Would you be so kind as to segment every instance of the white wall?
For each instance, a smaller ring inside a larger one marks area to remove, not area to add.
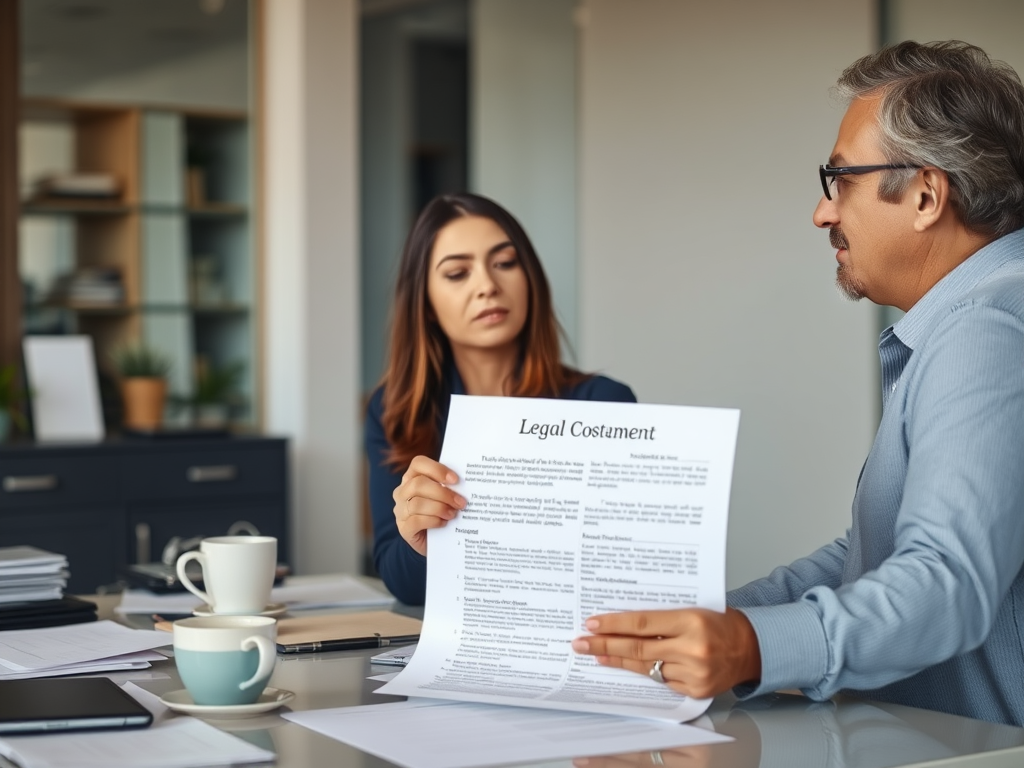
[[[889,12],[887,22],[889,42],[909,39],[924,42],[939,40],[958,39],[980,46],[993,58],[1007,62],[1020,73],[1024,73],[1024,4],[1017,0],[972,0],[969,4],[958,0],[888,0]]]
[[[871,0],[780,0],[770,3],[736,0],[702,3],[667,0],[583,0],[580,78],[580,350],[584,368],[603,370],[632,384],[641,401],[739,407],[742,413],[733,487],[728,552],[728,583],[733,588],[844,533],[855,483],[876,425],[876,310],[872,304],[849,304],[833,289],[835,261],[826,233],[813,228],[810,215],[821,193],[816,168],[829,156],[842,111],[830,101],[828,90],[843,67],[875,47],[876,21]]]
[[[293,561],[301,573],[358,571],[362,452],[359,378],[358,127],[358,5],[356,0],[275,0],[266,2],[263,30],[265,77],[263,93],[264,165],[262,222],[265,248],[264,291],[264,333],[265,423],[267,432],[291,437],[293,497]]]
[[[511,211],[524,226],[540,256],[552,288],[556,311],[571,343],[576,346],[578,317],[577,304],[576,115],[576,30],[573,21],[574,0],[475,0],[471,6],[471,124],[470,173],[472,190],[493,198]]]

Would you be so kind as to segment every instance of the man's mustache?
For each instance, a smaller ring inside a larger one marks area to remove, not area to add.
[[[848,250],[848,244],[840,228],[838,227],[831,227],[829,230],[829,238],[832,248]]]

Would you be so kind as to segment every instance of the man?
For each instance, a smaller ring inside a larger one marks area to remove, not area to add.
[[[1007,723],[1024,724],[1024,232],[1024,88],[1009,66],[991,62],[981,49],[958,42],[922,45],[907,41],[856,61],[840,78],[836,89],[849,102],[829,164],[819,169],[824,193],[813,216],[837,250],[837,285],[850,297],[898,307],[908,313],[880,336],[884,413],[853,499],[853,520],[847,536],[730,594],[726,614],[698,610],[636,612],[594,617],[587,626],[596,636],[577,639],[573,646],[604,664],[647,674],[686,694],[704,697],[738,686],[741,696],[794,687],[819,700],[845,689],[872,698]]]

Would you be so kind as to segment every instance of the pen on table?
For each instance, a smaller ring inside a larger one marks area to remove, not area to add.
[[[169,618],[156,614],[152,614],[151,618],[154,623],[153,629],[165,631],[172,631],[174,618]]]
[[[311,643],[277,644],[278,652],[284,654],[334,651],[379,648],[384,648],[394,645],[416,642],[420,635],[412,635],[389,637],[377,636],[344,639],[309,642]]]

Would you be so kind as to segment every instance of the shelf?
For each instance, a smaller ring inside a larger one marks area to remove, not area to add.
[[[200,207],[190,207],[186,209],[188,215],[195,218],[224,218],[243,217],[248,214],[247,209],[243,206],[232,204],[207,203]]]
[[[75,312],[81,314],[106,315],[125,315],[131,313],[133,309],[123,305],[91,304],[75,304],[51,302],[25,304],[25,311],[31,313],[56,310]]]
[[[27,201],[22,204],[22,212],[27,215],[112,215],[117,216],[131,214],[135,208],[116,201],[80,199],[69,199],[65,200],[37,200]]]
[[[132,311],[136,311],[144,313],[156,313],[165,312],[169,313],[182,312],[189,312],[199,315],[237,315],[249,313],[249,307],[241,304],[190,304],[152,304],[135,307]]]
[[[250,403],[258,403],[256,264],[254,260],[250,123],[246,113],[135,104],[115,105],[56,100],[23,101],[21,189],[34,189],[38,180],[52,174],[105,174],[120,180],[122,193],[115,198],[69,197],[27,193],[21,204],[22,222],[19,264],[27,301],[24,307],[25,327],[39,333],[91,335],[98,365],[109,373],[111,352],[124,344],[143,342],[171,361],[170,389],[185,396],[192,395],[200,367],[221,370],[240,362],[245,370],[238,383],[238,395]],[[118,303],[82,302],[77,296],[110,295],[64,292],[63,286],[77,286],[91,271],[122,287]],[[253,427],[258,410],[253,405],[242,419]],[[177,414],[168,414],[169,423],[174,424]]]
[[[208,204],[201,207],[189,207],[169,205],[147,205],[141,206],[127,205],[120,202],[80,199],[67,200],[26,201],[22,205],[22,213],[28,215],[125,215],[139,211],[146,213],[182,213],[194,218],[241,218],[249,215],[246,207],[233,204]]]
[[[78,303],[37,302],[25,305],[26,311],[35,312],[53,310],[69,311],[85,314],[112,314],[121,315],[139,312],[191,312],[196,314],[213,315],[232,315],[245,314],[250,311],[248,306],[240,304],[164,304],[138,305],[134,306]]]
[[[200,305],[191,305],[191,309],[195,314],[210,315],[235,315],[248,313],[249,309],[247,306],[238,304],[210,305]]]

